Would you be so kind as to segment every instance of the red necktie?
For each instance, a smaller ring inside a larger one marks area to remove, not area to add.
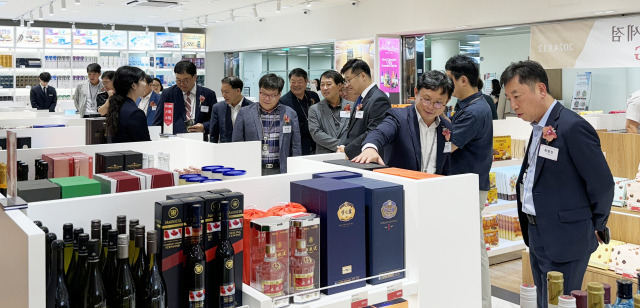
[[[191,114],[192,107],[191,105],[190,92],[186,92],[188,93],[185,93],[186,97],[186,111],[187,115],[186,116],[187,120],[191,120],[192,119]]]

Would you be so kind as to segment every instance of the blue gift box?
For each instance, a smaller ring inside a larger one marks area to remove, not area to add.
[[[339,179],[337,180],[351,178],[362,177],[362,174],[360,173],[348,171],[336,171],[332,172],[316,173],[312,175],[312,178],[324,178]]]
[[[318,214],[321,221],[321,250],[320,254],[321,266],[320,279],[321,287],[336,285],[366,278],[365,233],[365,195],[363,186],[333,179],[319,178],[315,179],[291,182],[290,191],[291,201],[299,203],[306,207],[309,212]],[[322,291],[329,295],[366,286],[366,281],[362,281],[324,290]]]
[[[353,184],[365,186],[366,227],[367,277],[370,277],[405,269],[405,262],[404,197],[403,186],[395,183],[365,178],[351,178],[342,180]],[[395,273],[368,280],[369,284],[377,284],[399,279],[404,277],[404,273]]]

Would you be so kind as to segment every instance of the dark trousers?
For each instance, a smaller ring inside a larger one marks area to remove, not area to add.
[[[538,226],[529,224],[528,228],[529,232],[529,244],[531,268],[533,276],[534,282],[537,288],[537,304],[538,308],[548,308],[547,281],[547,272],[554,271],[562,272],[564,280],[563,294],[569,294],[574,290],[581,290],[583,280],[589,260],[590,255],[586,255],[584,258],[563,263],[559,263],[551,261],[546,254],[541,242]]]

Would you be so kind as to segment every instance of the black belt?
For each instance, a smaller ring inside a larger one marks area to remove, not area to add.
[[[278,163],[269,163],[267,164],[263,163],[262,166],[263,169],[278,169],[280,168],[280,164]]]
[[[527,217],[528,221],[530,225],[537,225],[536,215],[532,215],[525,213]]]

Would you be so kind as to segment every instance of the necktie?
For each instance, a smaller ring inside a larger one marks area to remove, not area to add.
[[[360,96],[359,96],[356,101],[355,108],[356,106],[356,110],[359,110],[357,109],[358,107],[359,106],[360,106],[362,101],[362,97]]]
[[[43,87],[43,92],[46,98],[46,93],[47,95],[46,91],[46,87]]]
[[[186,92],[188,93],[185,93],[186,97],[186,116],[187,120],[191,120],[192,119],[191,112],[192,109],[190,96],[190,92]]]

